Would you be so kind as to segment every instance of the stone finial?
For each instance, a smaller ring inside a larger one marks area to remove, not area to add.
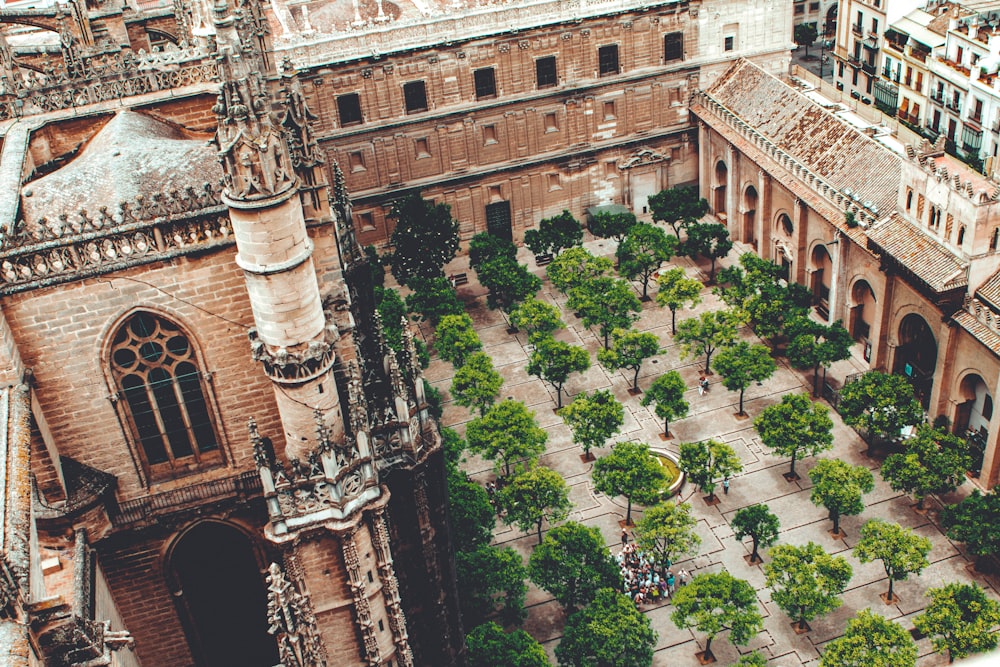
[[[317,622],[308,598],[300,592],[277,563],[271,562],[266,576],[267,596],[268,632],[276,638],[282,663],[285,667],[327,667],[327,657],[318,631]]]

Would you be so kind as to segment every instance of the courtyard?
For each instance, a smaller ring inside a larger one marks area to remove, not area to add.
[[[779,401],[784,394],[811,391],[811,372],[794,370],[782,356],[773,377],[746,390],[745,409],[749,417],[737,418],[738,393],[727,391],[712,374],[709,393],[700,396],[697,387],[704,357],[683,359],[670,331],[670,311],[647,300],[633,329],[658,335],[662,353],[642,364],[638,385],[643,389],[665,371],[678,370],[688,387],[689,417],[670,423],[672,439],[662,441],[663,422],[630,393],[628,371],[609,371],[595,361],[602,339],[565,308],[566,297],[545,280],[537,298],[560,307],[566,328],[556,332],[556,338],[588,349],[593,363],[588,371],[570,377],[563,404],[580,392],[608,388],[625,407],[625,424],[609,444],[634,439],[677,454],[679,443],[715,438],[729,444],[739,455],[745,471],[731,479],[731,487],[716,506],[708,506],[692,484],[685,485],[677,500],[692,503],[702,544],[696,556],[674,564],[694,575],[725,570],[755,587],[766,627],[747,646],[737,649],[722,636],[711,646],[719,665],[732,665],[741,654],[758,648],[774,667],[815,667],[825,644],[843,634],[848,619],[867,607],[912,629],[912,618],[925,609],[927,589],[958,581],[975,581],[996,597],[1000,581],[973,571],[970,558],[940,531],[938,517],[942,502],[956,502],[973,488],[968,482],[952,497],[928,498],[929,512],[917,513],[909,496],[892,491],[877,472],[880,461],[865,455],[866,443],[832,411],[835,447],[824,456],[868,467],[875,473],[876,489],[865,496],[866,507],[862,515],[842,518],[843,539],[832,538],[826,510],[810,503],[808,472],[817,459],[807,457],[798,464],[799,481],[785,481],[789,460],[770,455],[761,444],[751,421],[762,409]],[[590,474],[594,462],[585,462],[561,418],[555,414],[555,390],[526,371],[530,350],[525,332],[511,334],[501,314],[486,308],[485,293],[462,255],[445,268],[448,273],[467,272],[470,282],[457,288],[486,351],[505,380],[499,396],[524,402],[550,437],[540,464],[559,472],[570,486],[573,509],[568,519],[599,528],[613,555],[620,550],[621,521],[625,519],[625,498],[610,498],[593,490]],[[765,502],[782,522],[778,544],[819,543],[830,553],[847,557],[854,571],[840,608],[811,622],[811,632],[797,635],[788,616],[772,604],[761,567],[747,565],[750,543],[737,542],[729,523],[737,509]],[[933,541],[929,568],[896,585],[897,603],[887,606],[879,597],[888,584],[880,561],[862,565],[851,553],[862,525],[872,517],[893,521]],[[695,654],[704,648],[704,636],[691,630],[680,630],[670,621],[671,603],[661,602],[643,606],[658,636],[653,662],[654,666],[693,667],[700,664]],[[561,607],[544,591],[529,584],[525,629],[543,645],[555,665],[554,650],[560,640],[565,619]],[[472,414],[452,401],[448,392],[454,372],[453,365],[434,356],[424,378],[443,393],[443,424],[462,433]],[[538,538],[497,522],[493,544],[514,547],[526,561]],[[834,364],[827,376],[837,386],[847,375],[867,370],[856,345],[852,358]],[[472,479],[484,485],[494,476],[492,463],[468,454],[463,467]],[[709,263],[680,256],[668,264],[683,267],[688,276],[706,282]],[[947,664],[947,656],[933,653],[929,639],[918,637],[919,667]],[[723,305],[707,286],[697,308],[678,311],[678,321]],[[616,245],[610,240],[595,239],[588,234],[583,245],[593,254],[611,256]],[[544,279],[545,271],[523,247],[517,259]],[[738,243],[719,267],[730,265],[748,248]],[[425,322],[420,331],[433,350],[433,329]],[[762,342],[745,326],[740,337],[753,342]],[[609,452],[609,448],[592,450],[597,458]],[[633,519],[641,515],[641,507],[633,509]]]

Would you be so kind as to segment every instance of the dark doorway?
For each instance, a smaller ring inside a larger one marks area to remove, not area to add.
[[[720,214],[724,216],[727,214],[726,206],[728,171],[725,162],[719,161],[716,166],[715,171],[715,191],[714,212],[718,215]]]
[[[487,204],[485,209],[488,233],[512,242],[513,240],[510,204],[508,201],[501,201]]]
[[[279,662],[276,643],[268,633],[266,593],[259,565],[255,559],[252,546],[246,535],[234,527],[218,522],[202,522],[182,536],[171,553],[169,565],[180,590],[176,594],[181,604],[192,651],[200,667],[271,667]]]
[[[933,383],[933,374],[936,366],[937,352],[936,341],[929,326],[921,315],[910,314],[902,319],[899,330],[899,346],[896,351],[892,372],[908,376],[914,386],[916,396],[926,410],[929,406],[929,401]]]

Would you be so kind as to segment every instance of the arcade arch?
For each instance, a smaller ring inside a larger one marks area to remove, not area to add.
[[[753,245],[756,249],[756,240],[754,234],[758,201],[759,197],[756,188],[752,185],[748,185],[744,192],[742,209],[743,211],[742,242]]]
[[[719,160],[715,167],[715,179],[713,208],[716,214],[726,214],[726,202],[728,173],[728,169],[724,161]]]
[[[898,346],[894,357],[893,372],[908,376],[913,383],[916,396],[926,410],[929,406],[930,395],[933,385],[933,377],[938,353],[936,340],[929,326],[923,317],[915,313],[910,313],[901,320],[898,331]]]

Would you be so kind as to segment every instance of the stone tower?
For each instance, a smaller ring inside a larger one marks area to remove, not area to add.
[[[222,0],[214,6],[217,61],[223,84],[214,109],[219,119],[216,140],[224,172],[224,201],[228,207],[255,322],[249,334],[253,357],[272,381],[281,421],[283,448],[251,423],[249,429],[269,514],[265,537],[282,557],[267,572],[270,631],[276,636],[285,666],[460,664],[462,635],[455,601],[454,572],[444,510],[446,498],[440,440],[425,407],[422,377],[411,338],[399,356],[386,345],[365,286],[347,286],[344,274],[356,274],[361,255],[350,231],[350,205],[338,177],[331,213],[321,156],[309,129],[310,115],[293,69],[286,63],[280,76],[267,60],[266,27],[253,0],[230,7]],[[339,256],[323,259],[328,293],[321,294],[308,221],[321,233],[335,232]],[[427,650],[416,662],[409,636],[415,625]],[[396,552],[407,562],[397,579]]]

